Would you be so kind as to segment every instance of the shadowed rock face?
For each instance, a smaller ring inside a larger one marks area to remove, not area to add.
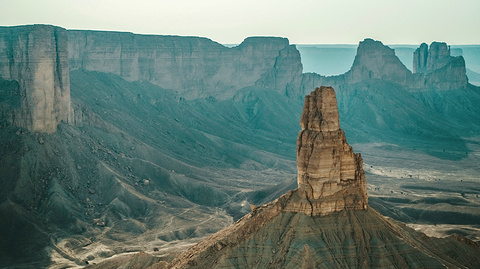
[[[320,87],[306,97],[303,111],[300,122],[301,128],[297,142],[297,161],[299,193],[303,194],[310,203],[301,205],[295,203],[291,204],[287,211],[302,212],[308,215],[324,215],[342,210],[346,208],[361,209],[367,209],[367,199],[365,175],[362,167],[363,161],[360,154],[355,154],[347,142],[344,132],[339,125],[339,116],[337,106],[337,102],[333,88],[329,87]]]
[[[413,69],[413,73],[419,73],[424,72],[427,64],[428,50],[428,46],[426,43],[422,43],[414,52],[413,59],[413,66],[412,64]]]
[[[19,94],[14,97],[20,99],[20,107],[15,109],[13,123],[17,126],[26,128],[32,131],[51,133],[55,132],[58,124],[62,121],[68,121],[70,114],[70,89],[66,30],[58,27],[43,25],[29,25],[31,26],[8,27],[0,27],[0,78],[7,80],[14,80],[18,82]]]

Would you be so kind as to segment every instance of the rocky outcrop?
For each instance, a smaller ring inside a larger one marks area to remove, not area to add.
[[[264,73],[261,79],[256,82],[256,85],[264,88],[271,88],[272,86],[280,92],[289,96],[295,96],[298,92],[298,87],[301,83],[302,75],[302,66],[300,54],[294,45],[289,45],[279,51],[279,54],[276,58],[273,68]]]
[[[428,46],[426,43],[422,43],[414,52],[413,57],[413,73],[422,73],[426,72],[427,61],[428,53]]]
[[[301,78],[302,71],[299,52],[284,38],[262,37],[253,37],[245,39],[243,43],[236,47],[228,48],[209,39],[196,37],[160,36],[137,35],[130,33],[90,31],[68,31],[71,70],[82,69],[116,74],[129,81],[148,81],[163,88],[177,91],[182,97],[193,98],[212,96],[221,99],[231,97],[241,88],[259,85],[266,85],[282,93],[286,91],[292,75],[297,78]],[[291,65],[292,61],[298,64]]]
[[[463,89],[467,88],[468,84],[468,78],[466,74],[466,70],[465,61],[461,55],[457,57],[450,57],[450,60],[444,65],[440,68],[432,71],[423,75],[424,85],[428,88],[433,88],[439,90],[456,90]],[[422,88],[420,85],[418,88]]]
[[[368,205],[365,176],[363,169],[363,161],[360,154],[355,154],[347,142],[344,132],[339,125],[339,116],[337,106],[337,102],[333,88],[329,87],[319,87],[305,98],[305,102],[300,122],[302,129],[297,140],[298,191],[303,199],[289,204],[285,211],[300,212],[310,215],[325,215],[347,209],[355,209],[362,210],[367,209]]]
[[[18,94],[15,98],[19,99],[20,106],[14,110],[13,124],[37,132],[54,133],[60,121],[68,121],[71,113],[70,106],[70,89],[66,30],[58,27],[43,25],[28,25],[30,26],[7,27],[0,27],[0,79],[18,82]]]
[[[353,84],[368,79],[380,79],[395,82],[404,85],[410,81],[411,77],[411,73],[398,58],[395,54],[395,51],[387,46],[383,45],[382,42],[367,38],[359,44],[354,62],[350,70],[345,75],[345,81],[349,84]]]
[[[416,49],[414,53],[413,64],[413,73],[426,73],[434,71],[443,67],[448,64],[451,59],[453,58],[450,54],[450,49],[445,42],[434,42],[430,45],[430,49],[426,43],[422,43],[419,48]]]
[[[414,53],[413,62],[413,71],[416,77],[414,85],[415,88],[428,87],[433,87],[442,90],[449,90],[462,89],[467,87],[468,81],[466,74],[466,69],[465,62],[462,56],[455,57],[451,56],[449,46],[443,42],[433,42],[429,47],[424,43],[421,44]]]
[[[345,85],[351,85],[368,80],[383,80],[393,82],[405,86],[412,84],[412,74],[397,57],[394,50],[382,44],[382,42],[367,38],[359,43],[354,61],[349,71],[344,74],[335,76],[323,76],[313,73],[309,73],[303,74],[302,80],[299,93],[307,94],[314,88],[318,87],[318,85],[327,85],[340,90]]]
[[[466,76],[462,74],[461,61],[451,62],[447,45],[434,42],[428,53],[428,46],[422,45],[416,54],[415,70],[429,70],[428,74],[420,72],[413,74],[405,67],[395,54],[394,50],[378,41],[368,38],[359,43],[354,63],[348,72],[338,76],[326,77],[315,74],[302,74],[302,66],[299,51],[284,38],[262,37],[249,37],[237,47],[229,48],[205,38],[192,37],[135,35],[131,33],[68,30],[69,41],[70,65],[71,70],[82,69],[116,74],[129,81],[148,81],[163,88],[177,91],[179,95],[191,99],[214,96],[218,99],[227,99],[235,95],[238,90],[248,87],[260,87],[273,90],[291,97],[302,97],[312,89],[320,85],[328,85],[338,89],[345,84],[351,85],[367,80],[382,80],[396,83],[408,88],[415,89],[431,88],[446,89],[464,88],[466,84]]]

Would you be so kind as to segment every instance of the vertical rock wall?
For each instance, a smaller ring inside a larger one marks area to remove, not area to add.
[[[301,79],[302,69],[299,53],[294,46],[290,45],[288,39],[272,37],[251,37],[246,39],[238,46],[229,48],[206,38],[193,37],[138,35],[130,33],[114,32],[82,31],[68,31],[69,41],[70,69],[82,69],[116,74],[129,81],[148,81],[163,88],[177,91],[181,96],[191,99],[212,96],[221,99],[232,97],[237,90],[246,87],[259,86],[271,88],[283,93],[287,91],[289,83],[295,79]]]
[[[450,49],[445,42],[434,42],[428,47],[427,43],[422,43],[419,48],[415,49],[413,60],[413,73],[429,73],[442,68],[448,64],[453,58],[450,54]]]
[[[443,42],[432,42],[429,48],[424,42],[414,52],[413,63],[413,71],[417,79],[417,83],[416,87],[431,87],[433,86],[441,90],[450,90],[461,89],[467,87],[468,81],[466,74],[466,69],[465,62],[462,56],[455,57],[451,56],[449,46]]]
[[[381,80],[395,83],[412,91],[438,90],[442,91],[447,90],[454,90],[465,89],[468,85],[468,79],[466,75],[466,71],[465,62],[462,56],[454,57],[450,56],[450,51],[446,43],[434,42],[429,46],[424,43],[414,52],[413,63],[413,73],[407,69],[395,54],[394,50],[384,45],[379,41],[372,40],[367,38],[359,43],[356,56],[353,64],[350,70],[344,74],[336,76],[329,76],[327,77],[312,73],[303,74],[303,78],[300,86],[298,92],[306,94],[313,88],[319,85],[326,85],[331,86],[337,89],[342,89],[343,85],[353,85],[360,82],[370,80]]]
[[[28,25],[30,26],[0,27],[0,77],[4,80],[13,80],[18,82],[19,88],[20,108],[15,111],[14,124],[36,132],[54,133],[60,121],[68,121],[70,114],[70,89],[66,30],[58,27],[43,25]]]
[[[428,46],[426,43],[422,43],[414,52],[413,57],[413,73],[422,73],[426,72],[427,61],[428,53]]]

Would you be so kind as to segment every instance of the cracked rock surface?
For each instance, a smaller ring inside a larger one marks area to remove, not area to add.
[[[365,175],[362,167],[363,161],[360,154],[356,154],[347,142],[344,132],[340,127],[336,96],[333,87],[320,87],[306,97],[303,111],[300,122],[302,129],[298,134],[297,145],[298,192],[303,198],[300,203],[292,202],[285,210],[293,212],[302,212],[308,215],[324,215],[350,208],[362,210],[367,208],[367,197]],[[306,205],[305,200],[309,201]]]

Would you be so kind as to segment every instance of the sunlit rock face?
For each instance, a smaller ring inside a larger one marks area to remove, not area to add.
[[[367,209],[366,181],[362,166],[364,162],[359,154],[355,154],[347,142],[344,132],[340,127],[336,96],[333,87],[319,87],[305,98],[305,102],[300,122],[302,129],[299,134],[297,141],[298,192],[302,198],[287,207],[286,211],[302,212],[308,215],[324,215],[346,209]]]
[[[70,87],[68,61],[67,40],[66,30],[61,28],[47,25],[28,25],[30,26],[7,27],[0,27],[0,79],[17,81],[19,90],[16,98],[21,99],[19,107],[15,108],[13,124],[37,132],[51,133],[55,132],[58,124],[62,121],[68,121],[70,114]]]

